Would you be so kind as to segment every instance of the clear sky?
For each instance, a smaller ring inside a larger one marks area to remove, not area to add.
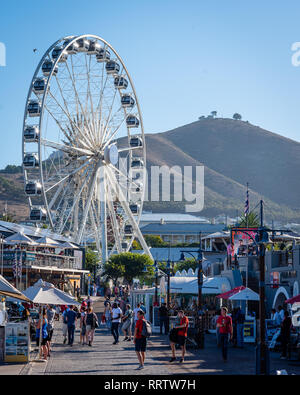
[[[75,0],[27,1],[13,0],[2,2],[0,10],[0,41],[6,45],[6,67],[0,67],[0,169],[9,164],[21,164],[22,125],[25,102],[30,82],[36,66],[46,49],[55,41],[64,35],[89,33],[101,36],[115,48],[124,61],[132,77],[139,99],[143,115],[146,133],[162,132],[197,120],[199,116],[208,114],[214,109],[220,117],[232,117],[233,113],[239,112],[245,120],[271,131],[299,141],[300,75],[300,68],[292,65],[292,43],[300,41],[300,2],[296,0],[266,0],[262,1],[218,0],[212,2],[200,0],[119,0],[109,1],[95,0],[81,1]],[[33,48],[39,49],[35,54]]]

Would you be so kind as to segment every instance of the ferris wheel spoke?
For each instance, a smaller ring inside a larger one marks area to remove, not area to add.
[[[59,143],[51,141],[41,138],[40,140],[43,145],[49,147],[68,153],[74,154],[74,152],[77,153],[81,154],[88,155],[88,156],[92,154],[92,151],[83,149],[78,147],[66,145],[66,144]]]
[[[51,116],[58,126],[61,131],[62,131],[64,135],[69,141],[69,142],[73,144],[74,142],[74,141],[73,137],[72,137],[66,133],[65,129],[61,124],[59,120],[57,118],[52,112],[49,108],[47,104],[44,105],[44,106],[47,111]]]
[[[119,169],[115,166],[111,164],[107,165],[112,169],[116,171],[120,176],[124,178],[124,182],[125,181],[130,184],[131,184],[131,186],[139,187],[139,184],[136,184],[128,175],[124,173]]]
[[[84,123],[87,130],[89,134],[90,138],[92,138],[92,133],[90,127],[89,122],[86,116],[86,112],[84,110],[81,102],[79,98],[79,95],[77,91],[76,84],[76,78],[74,72],[74,70],[71,74],[67,61],[66,63],[66,67],[69,73],[70,78],[72,82],[73,88],[75,94],[76,100],[80,108],[82,114],[84,118]],[[72,55],[71,56],[72,70],[73,70],[73,66]],[[77,111],[78,115],[79,113],[79,108]]]
[[[75,127],[78,132],[78,133],[90,148],[92,149],[91,143],[82,132],[81,130],[76,123],[65,110],[58,101],[53,94],[49,91],[49,94],[53,99],[56,103],[57,105],[65,115],[68,119],[71,125]]]
[[[97,164],[94,169],[87,189],[88,189],[88,195],[86,203],[84,209],[82,221],[77,238],[77,242],[80,243],[83,233],[87,218],[88,213],[91,205],[91,201],[94,193],[95,183],[97,178],[98,166]]]
[[[71,210],[70,208],[69,212],[66,217],[64,224],[62,225],[62,229],[64,229],[68,220],[73,212],[77,203],[79,202],[82,192],[86,185],[88,180],[88,175],[84,180],[78,193],[76,194],[75,194],[75,198],[72,205]],[[73,192],[75,193],[75,191]]]
[[[70,172],[69,170],[68,173],[68,174],[54,184],[47,188],[45,192],[47,193],[48,192],[52,189],[57,186],[61,183],[66,181],[67,179],[71,177],[77,173],[81,171],[85,168],[89,168],[88,167],[92,160],[91,158],[87,160],[82,164],[82,165],[75,169]],[[48,184],[54,179],[50,178],[44,181],[46,182],[44,183]],[[64,169],[61,169],[61,173],[62,171]],[[56,177],[57,175],[53,176]]]
[[[118,124],[110,135],[108,135],[109,133],[109,129],[107,128],[105,132],[105,136],[103,137],[102,142],[105,140],[106,140],[104,147],[106,147],[113,139],[126,119],[126,112],[125,115],[118,123]],[[120,109],[116,112],[118,113],[122,108],[121,106]]]

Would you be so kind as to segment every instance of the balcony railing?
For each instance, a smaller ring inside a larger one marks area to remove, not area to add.
[[[47,252],[35,252],[31,251],[11,250],[3,250],[3,263],[4,267],[11,267],[15,264],[22,264],[23,267],[30,267],[34,265],[42,267],[56,267],[62,269],[82,269],[82,263],[78,262],[77,258],[73,256],[63,255],[58,255],[53,253]]]

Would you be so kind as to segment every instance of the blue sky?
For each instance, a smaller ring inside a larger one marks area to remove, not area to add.
[[[143,114],[146,133],[162,132],[197,120],[199,116],[208,114],[213,110],[218,111],[218,116],[231,117],[236,111],[243,115],[243,119],[271,131],[299,141],[300,67],[293,67],[291,45],[300,40],[299,20],[300,5],[298,1],[229,1],[217,0],[213,2],[195,0],[179,1],[175,0],[103,1],[53,0],[49,2],[12,0],[1,5],[0,20],[0,41],[6,45],[6,67],[0,67],[0,169],[9,164],[21,164],[21,141],[24,107],[29,85],[36,66],[46,49],[59,38],[66,35],[90,33],[101,36],[115,48],[124,61],[133,79]],[[33,48],[37,48],[38,52],[33,54]]]

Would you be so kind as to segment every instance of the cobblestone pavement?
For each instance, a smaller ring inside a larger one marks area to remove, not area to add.
[[[16,369],[16,374],[27,375],[114,375],[142,375],[146,374],[153,375],[196,374],[200,375],[207,374],[227,375],[234,374],[255,374],[255,347],[251,344],[247,344],[244,349],[229,348],[228,362],[224,365],[221,355],[221,350],[216,346],[215,335],[210,334],[205,336],[205,348],[201,350],[188,348],[184,364],[176,362],[169,364],[171,354],[167,336],[154,334],[148,344],[148,350],[144,370],[137,370],[138,363],[133,344],[128,342],[123,342],[123,335],[121,335],[119,344],[113,345],[113,339],[110,333],[106,328],[101,326],[96,330],[93,347],[79,345],[79,328],[75,333],[75,339],[73,347],[62,344],[61,322],[57,322],[53,337],[53,348],[51,356],[47,362],[31,362],[23,367],[19,374]],[[276,374],[276,370],[286,369],[289,374],[300,374],[300,368],[299,364],[280,359],[279,353],[271,353],[271,374]],[[94,302],[94,308],[99,316],[103,308],[103,299]],[[180,350],[177,350],[177,357],[180,358]],[[2,368],[0,365],[0,375]]]

